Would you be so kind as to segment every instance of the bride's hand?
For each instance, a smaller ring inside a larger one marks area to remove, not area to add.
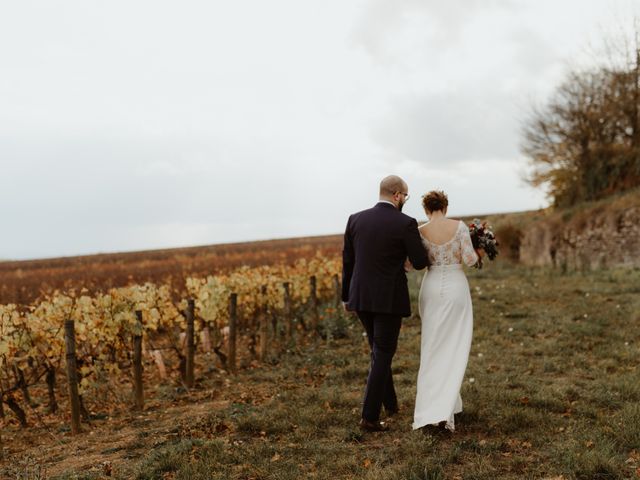
[[[407,259],[406,259],[404,264],[404,268],[405,272],[409,272],[409,271],[413,270],[413,266],[409,260]]]

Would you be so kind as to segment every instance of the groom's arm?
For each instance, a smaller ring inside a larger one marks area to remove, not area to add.
[[[341,296],[343,302],[348,302],[349,298],[349,287],[355,262],[355,251],[354,251],[350,228],[351,224],[351,217],[350,215],[346,228],[344,236],[343,251],[342,253],[343,257],[342,284],[342,292]]]
[[[404,242],[408,257],[410,262],[417,271],[423,269],[429,265],[429,261],[427,251],[421,239],[416,220],[412,218],[405,232],[404,238]]]

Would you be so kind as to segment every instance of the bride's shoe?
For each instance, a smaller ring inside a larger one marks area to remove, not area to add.
[[[421,428],[423,434],[427,435],[436,436],[440,437],[450,432],[446,428],[446,421],[442,421],[437,424],[430,424],[426,425]]]

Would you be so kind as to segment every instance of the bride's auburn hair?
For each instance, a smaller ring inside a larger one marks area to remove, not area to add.
[[[445,210],[448,206],[448,198],[446,194],[442,191],[437,190],[433,190],[422,196],[422,205],[426,212],[430,212],[441,211]]]

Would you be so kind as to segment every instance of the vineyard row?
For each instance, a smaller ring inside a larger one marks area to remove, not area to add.
[[[111,379],[131,375],[133,386],[133,407],[142,410],[144,403],[142,377],[144,356],[154,363],[161,380],[167,377],[163,351],[177,355],[181,381],[187,389],[194,386],[194,359],[197,339],[203,352],[215,352],[229,373],[237,370],[239,337],[246,340],[248,353],[264,361],[271,346],[291,343],[297,330],[317,333],[323,316],[320,306],[325,304],[333,314],[340,299],[340,259],[317,256],[311,259],[300,259],[292,265],[276,265],[251,268],[243,267],[229,273],[201,278],[186,278],[185,286],[188,298],[183,299],[167,285],[144,284],[111,289],[91,296],[82,291],[55,292],[37,304],[29,306],[0,305],[0,416],[4,417],[4,404],[12,410],[24,428],[28,425],[26,415],[15,394],[21,391],[24,402],[33,407],[37,404],[31,398],[29,387],[38,384],[44,376],[47,385],[49,414],[57,412],[56,379],[63,367],[67,378],[72,433],[80,432],[80,417],[90,418],[82,398],[97,391]]]

